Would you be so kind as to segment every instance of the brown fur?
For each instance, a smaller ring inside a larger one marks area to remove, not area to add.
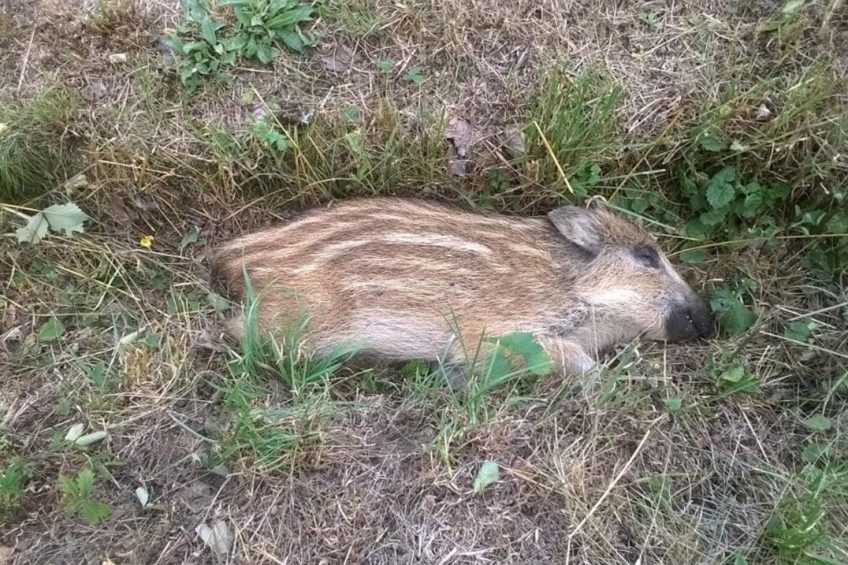
[[[225,244],[212,258],[215,271],[237,295],[244,296],[244,267],[259,298],[262,327],[272,330],[306,315],[310,323],[306,342],[321,353],[346,343],[379,357],[394,359],[441,359],[461,363],[465,352],[472,354],[483,338],[523,331],[532,332],[551,355],[561,372],[578,373],[589,368],[600,351],[643,334],[650,339],[671,339],[665,321],[674,308],[690,308],[698,299],[660,253],[660,268],[647,268],[633,257],[634,246],[656,247],[651,237],[634,224],[602,207],[587,209],[565,207],[552,211],[547,218],[519,218],[473,213],[444,205],[409,199],[377,198],[348,201],[306,213],[285,225],[250,234]]]

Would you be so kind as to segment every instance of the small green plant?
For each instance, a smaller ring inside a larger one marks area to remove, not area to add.
[[[39,342],[50,342],[58,340],[65,333],[65,328],[62,322],[56,317],[52,317],[39,326],[38,337]]]
[[[486,461],[481,466],[473,482],[473,492],[476,494],[481,494],[486,488],[499,480],[500,476],[500,468],[496,461]]]
[[[278,54],[277,45],[281,42],[293,52],[300,53],[308,46],[314,45],[315,37],[302,31],[301,24],[311,21],[315,10],[312,4],[305,4],[297,0],[222,0],[218,5],[232,7],[237,23],[235,34],[235,43],[237,48],[245,57],[254,58],[265,64],[270,63]]]
[[[424,77],[422,76],[420,68],[415,66],[409,68],[403,76],[404,80],[419,86],[423,83]]]
[[[760,387],[760,381],[756,376],[747,372],[743,364],[739,363],[732,363],[732,364],[717,371],[716,386],[723,396],[738,394],[755,392]]]
[[[59,477],[59,487],[63,494],[64,507],[67,512],[81,515],[92,526],[111,515],[111,509],[106,503],[92,499],[95,481],[94,472],[89,466],[79,472],[74,478],[63,475]]]
[[[253,127],[253,133],[256,138],[262,145],[280,155],[284,155],[291,146],[291,140],[286,132],[280,129],[272,118],[267,117],[256,122]]]
[[[32,475],[32,466],[19,458],[13,458],[8,460],[0,472],[0,515],[10,512],[18,506],[23,495],[23,491],[26,480]]]
[[[301,24],[311,21],[314,10],[313,4],[303,4],[298,0],[224,0],[217,3],[218,7],[231,8],[235,19],[235,27],[228,27],[224,20],[217,18],[208,0],[186,0],[185,21],[166,41],[180,58],[179,70],[180,80],[189,93],[195,91],[205,79],[212,78],[224,79],[227,70],[236,64],[238,58],[256,59],[265,65],[271,62],[279,55],[278,45],[282,45],[299,54],[306,47],[315,44],[315,38],[301,29]]]
[[[751,295],[756,289],[756,283],[750,279],[744,279],[732,287],[725,287],[714,290],[710,298],[710,306],[713,313],[717,315],[719,324],[723,331],[732,336],[741,334],[751,328],[757,320],[757,314],[745,305],[745,297]]]
[[[637,19],[649,28],[654,31],[660,30],[663,26],[663,23],[655,13],[642,10],[637,13]]]
[[[743,182],[737,169],[732,166],[725,166],[700,185],[685,175],[681,180],[681,194],[688,199],[690,209],[696,216],[685,226],[684,234],[701,241],[717,235],[737,236],[743,227],[748,223],[750,235],[771,236],[778,232],[777,222],[773,214],[780,209],[790,194],[788,187],[782,184],[774,184],[767,187],[755,182]]]

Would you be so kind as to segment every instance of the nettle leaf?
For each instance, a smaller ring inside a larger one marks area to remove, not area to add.
[[[752,218],[756,216],[763,203],[763,196],[761,192],[753,192],[748,194],[747,194],[739,212],[744,218]]]
[[[515,374],[510,360],[502,349],[498,348],[492,352],[486,361],[486,370],[482,377],[480,385],[481,390],[490,390],[499,386]]]
[[[720,209],[728,205],[733,201],[735,194],[735,183],[737,176],[737,172],[735,168],[731,166],[726,166],[718,172],[707,182],[706,189],[706,196],[709,203],[713,209]]]
[[[499,465],[493,461],[485,461],[479,470],[473,484],[473,490],[475,494],[479,494],[488,486],[498,481],[500,476],[499,469]]]
[[[721,288],[712,293],[710,300],[710,307],[714,313],[718,314],[726,312],[736,300],[736,298],[732,291],[728,288]]]
[[[310,21],[313,13],[314,9],[311,5],[306,5],[291,9],[281,13],[269,19],[267,25],[270,29],[285,28],[300,23]]]
[[[26,225],[16,230],[16,238],[19,243],[25,243],[35,244],[42,240],[48,233],[48,223],[42,212],[38,212],[35,216],[30,217]]]
[[[220,29],[224,24],[208,18],[205,18],[201,24],[201,37],[209,44],[214,46],[217,42],[216,31]]]
[[[765,198],[769,201],[773,202],[786,200],[790,196],[791,192],[789,186],[783,183],[778,183],[771,186],[765,191]]]
[[[729,207],[726,206],[718,209],[708,211],[700,215],[699,220],[705,226],[713,227],[723,222],[729,213]]]
[[[745,375],[745,371],[743,366],[739,365],[734,365],[722,372],[720,376],[720,380],[729,382],[730,383],[738,383],[743,379]]]
[[[684,400],[683,396],[676,396],[674,397],[667,398],[663,401],[665,406],[669,412],[678,412],[682,409]]]
[[[737,335],[743,333],[753,326],[757,319],[756,314],[739,301],[735,301],[731,308],[726,311],[720,319],[720,323],[724,329],[733,335]]]
[[[276,56],[276,50],[268,43],[264,41],[259,41],[261,42],[257,42],[257,48],[256,55],[262,64],[267,64],[272,62]]]
[[[710,230],[701,220],[700,218],[694,218],[685,225],[683,232],[687,236],[699,240],[703,240],[708,237]]]

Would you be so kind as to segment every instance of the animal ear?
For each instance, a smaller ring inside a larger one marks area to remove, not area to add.
[[[596,213],[578,206],[564,206],[548,212],[548,218],[563,236],[589,254],[593,256],[599,254],[603,241],[601,223]]]

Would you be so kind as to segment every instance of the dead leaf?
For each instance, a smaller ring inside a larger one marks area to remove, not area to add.
[[[142,211],[146,211],[153,210],[157,207],[153,202],[144,196],[136,194],[132,199],[132,202],[135,207]]]
[[[88,186],[88,182],[87,178],[84,174],[80,173],[68,179],[65,183],[64,186],[65,193],[69,196],[73,196],[79,190]]]
[[[472,139],[472,127],[468,122],[460,118],[455,117],[450,119],[447,127],[445,131],[445,138],[451,142],[456,152],[457,156],[464,158],[468,156],[468,149]]]
[[[354,60],[354,51],[350,48],[343,44],[334,44],[321,59],[325,68],[333,72],[340,73],[348,71],[352,65]]]
[[[451,158],[449,161],[449,171],[451,175],[461,177],[466,177],[470,172],[472,168],[472,161],[465,159],[461,159]]]
[[[213,552],[219,555],[225,555],[228,553],[233,541],[233,536],[227,524],[222,520],[216,520],[211,528],[205,524],[201,524],[196,527],[196,533]]]
[[[113,53],[108,56],[108,59],[111,64],[118,64],[125,63],[128,59],[127,53]]]
[[[125,223],[131,221],[133,218],[133,213],[127,206],[121,196],[115,193],[109,194],[109,196],[107,201],[110,213],[118,222]]]
[[[215,332],[207,328],[200,333],[195,342],[195,345],[200,348],[210,350],[219,353],[223,353],[229,350],[223,342],[221,334]]]
[[[524,155],[526,151],[526,149],[522,127],[517,125],[513,125],[505,128],[503,146],[509,156],[515,158]]]
[[[765,104],[761,104],[757,111],[756,119],[760,121],[766,121],[772,118],[772,112]]]

